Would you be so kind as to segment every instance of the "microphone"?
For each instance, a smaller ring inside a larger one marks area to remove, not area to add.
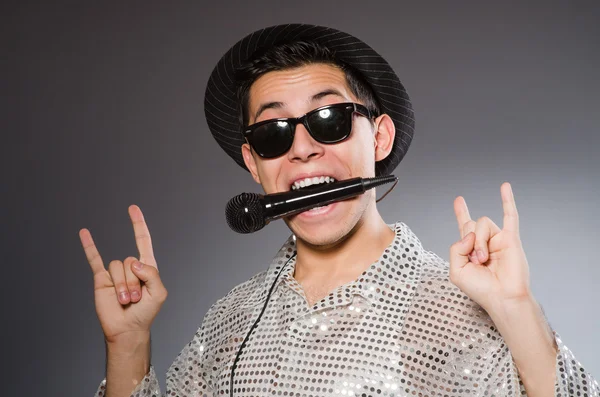
[[[261,229],[272,220],[288,216],[317,207],[326,205],[360,195],[366,191],[381,185],[396,181],[397,177],[392,175],[369,178],[358,177],[303,189],[265,195],[254,193],[242,193],[232,198],[227,204],[225,214],[228,225],[233,231],[244,234],[252,233]]]

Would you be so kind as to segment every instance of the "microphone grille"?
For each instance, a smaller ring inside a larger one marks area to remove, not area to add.
[[[262,205],[260,201],[260,195],[253,193],[243,193],[232,198],[227,204],[225,213],[227,222],[230,228],[236,232],[245,234],[254,232],[263,228],[266,224],[264,217]]]

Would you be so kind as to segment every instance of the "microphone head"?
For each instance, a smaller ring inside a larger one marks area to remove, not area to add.
[[[259,194],[251,193],[242,193],[232,198],[227,204],[225,213],[227,222],[230,228],[236,232],[245,234],[252,233],[261,229],[266,225],[262,203],[261,203]]]

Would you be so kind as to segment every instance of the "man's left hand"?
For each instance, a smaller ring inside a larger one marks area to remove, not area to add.
[[[501,187],[501,194],[504,216],[502,230],[488,217],[479,218],[476,222],[471,219],[464,197],[457,197],[454,202],[454,208],[457,219],[461,240],[452,245],[450,252],[450,280],[470,298],[491,314],[496,310],[502,310],[507,305],[532,300],[529,279],[529,267],[520,239],[518,213],[510,184],[506,182]]]

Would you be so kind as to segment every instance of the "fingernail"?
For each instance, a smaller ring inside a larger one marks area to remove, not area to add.
[[[485,258],[485,255],[483,251],[482,250],[478,250],[477,253],[478,259],[482,262],[484,262]]]
[[[124,302],[128,300],[129,296],[128,292],[122,292],[119,294],[120,300]]]
[[[132,299],[138,299],[139,297],[140,296],[138,291],[133,291],[131,294]]]
[[[142,263],[138,261],[134,261],[133,264],[132,264],[135,269],[140,270],[141,270],[143,265],[142,264]]]

